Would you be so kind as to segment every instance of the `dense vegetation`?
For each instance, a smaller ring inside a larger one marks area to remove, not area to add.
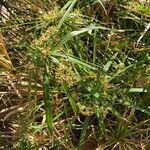
[[[8,149],[35,150],[39,149],[86,150],[137,150],[139,149],[146,150],[150,149],[150,46],[150,34],[149,30],[150,26],[150,6],[149,1],[119,0],[60,0],[0,0],[0,7],[1,18],[0,29],[1,34],[0,39],[0,118],[0,145],[2,149]]]

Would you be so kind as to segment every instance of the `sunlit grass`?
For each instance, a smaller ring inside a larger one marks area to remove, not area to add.
[[[57,1],[52,2],[36,1],[27,1],[21,2],[20,0],[15,11],[21,14],[12,14],[13,25],[14,30],[10,24],[2,25],[2,30],[7,39],[9,34],[14,36],[10,42],[14,44],[10,45],[8,39],[8,47],[16,51],[25,59],[21,62],[18,57],[17,63],[12,51],[12,63],[14,60],[18,72],[23,72],[27,77],[20,80],[27,80],[27,87],[21,84],[22,88],[21,93],[23,96],[23,102],[27,105],[18,117],[17,122],[19,126],[16,130],[16,139],[13,146],[20,149],[35,149],[39,148],[58,149],[75,149],[79,150],[94,149],[142,149],[148,145],[150,131],[149,126],[150,104],[148,100],[149,96],[150,71],[149,64],[150,61],[149,48],[148,8],[139,2],[116,2],[90,1],[78,1],[76,0],[63,2]],[[28,18],[22,12],[28,8]],[[20,11],[19,6],[27,6]],[[33,14],[37,11],[37,15]],[[18,88],[18,84],[14,85]]]

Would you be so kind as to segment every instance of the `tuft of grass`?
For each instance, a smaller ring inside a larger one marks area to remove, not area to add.
[[[20,149],[89,149],[137,149],[143,149],[149,146],[150,121],[149,120],[150,111],[149,96],[150,71],[149,64],[150,60],[149,45],[149,10],[147,6],[135,1],[88,1],[87,0],[81,1],[74,0],[68,1],[38,1],[19,0],[10,2],[6,1],[0,5],[7,8],[9,15],[7,19],[0,25],[0,29],[6,38],[8,50],[10,48],[10,58],[16,69],[10,76],[9,80],[0,80],[2,84],[0,101],[1,100],[4,108],[5,103],[9,103],[8,107],[15,104],[9,101],[13,96],[18,103],[18,108],[22,108],[17,118],[9,119],[13,128],[15,138],[12,147]],[[15,111],[11,111],[5,116],[11,116]],[[8,93],[8,101],[4,102]],[[3,107],[0,113],[3,114]]]

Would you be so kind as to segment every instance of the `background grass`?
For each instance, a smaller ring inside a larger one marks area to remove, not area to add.
[[[150,96],[150,68],[149,27],[150,29],[149,19],[149,3],[146,1],[122,1],[118,0],[110,1],[93,0],[89,1],[81,1],[75,0],[67,1],[38,1],[18,0],[16,1],[5,1],[0,3],[2,16],[1,20],[0,29],[5,39],[6,46],[9,50],[9,55],[13,65],[14,69],[8,70],[8,58],[3,55],[0,56],[6,58],[1,64],[1,99],[2,103],[0,112],[1,116],[1,122],[7,124],[5,127],[12,135],[9,140],[7,133],[3,130],[0,136],[7,141],[11,141],[10,147],[17,149],[37,149],[41,148],[52,149],[81,149],[85,150],[104,149],[118,149],[122,150],[135,149],[149,149],[150,143],[149,137],[150,133],[149,127],[150,123],[149,117],[150,113],[150,104],[149,100]],[[4,140],[1,147],[6,149]],[[2,54],[4,53],[4,49],[0,49]]]

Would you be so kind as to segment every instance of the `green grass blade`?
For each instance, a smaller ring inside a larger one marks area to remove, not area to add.
[[[132,108],[134,105],[134,103],[129,99],[125,99],[127,100],[119,100],[119,103],[124,104],[122,105],[129,107],[127,108]],[[140,111],[150,116],[150,112],[149,105],[147,109],[143,108],[138,104],[136,105],[135,105],[135,109]]]
[[[88,117],[86,117],[83,125],[82,132],[80,137],[78,146],[78,150],[82,150],[82,146],[86,137],[86,132],[89,126],[89,124],[90,118]]]
[[[113,60],[112,62],[111,60],[107,62],[106,65],[105,64],[103,69],[106,73],[108,71],[113,62]]]
[[[73,0],[71,4],[66,12],[60,21],[58,25],[58,28],[62,28],[60,27],[64,24],[63,23],[69,15],[70,11],[72,10],[74,6],[77,1],[78,0]]]
[[[104,119],[102,118],[104,118],[102,113],[98,108],[96,115],[98,119],[99,129],[100,127],[99,134],[99,139],[102,139],[103,138],[105,134],[105,129],[106,131],[105,126]]]
[[[136,109],[148,115],[149,117],[150,115],[150,109],[148,108],[149,109],[145,109],[139,106],[137,106]]]
[[[72,38],[75,36],[77,36],[83,33],[88,32],[92,32],[90,31],[98,29],[105,30],[111,30],[108,28],[100,26],[91,25],[85,28],[80,28],[82,29],[75,31],[71,31],[73,32],[69,33],[65,36],[64,37],[56,46],[54,49],[55,50],[59,49],[59,48],[65,44],[67,43],[65,42],[67,42]]]
[[[95,65],[96,57],[96,46],[97,42],[96,44],[97,36],[97,30],[94,31],[94,36],[93,41],[94,45],[93,56],[93,62]]]
[[[100,70],[99,66],[97,66],[86,61],[80,59],[74,56],[60,53],[54,53],[52,54],[51,55],[51,56],[56,57],[62,57],[69,60],[69,61],[73,63],[81,66],[84,67],[88,68],[92,70],[97,70],[99,68]]]
[[[72,62],[74,63],[82,66],[88,68],[92,70],[97,70],[97,68],[93,66],[93,65],[88,62],[84,61],[74,57],[68,56],[68,59]]]
[[[69,1],[66,3],[62,9],[63,10],[65,10],[71,5],[72,1],[73,0]]]
[[[65,92],[66,93],[69,100],[71,106],[76,116],[77,116],[78,112],[78,108],[76,103],[75,100],[75,99],[72,95],[66,82],[67,81],[63,81],[62,86]]]
[[[44,101],[46,114],[46,118],[48,129],[50,132],[51,134],[53,129],[52,123],[53,125],[52,114],[52,105],[50,96],[49,83],[49,76],[46,72],[43,79],[43,89]]]
[[[147,89],[141,88],[132,88],[128,89],[124,89],[126,90],[130,93],[141,93],[142,92],[147,93],[148,92]]]

